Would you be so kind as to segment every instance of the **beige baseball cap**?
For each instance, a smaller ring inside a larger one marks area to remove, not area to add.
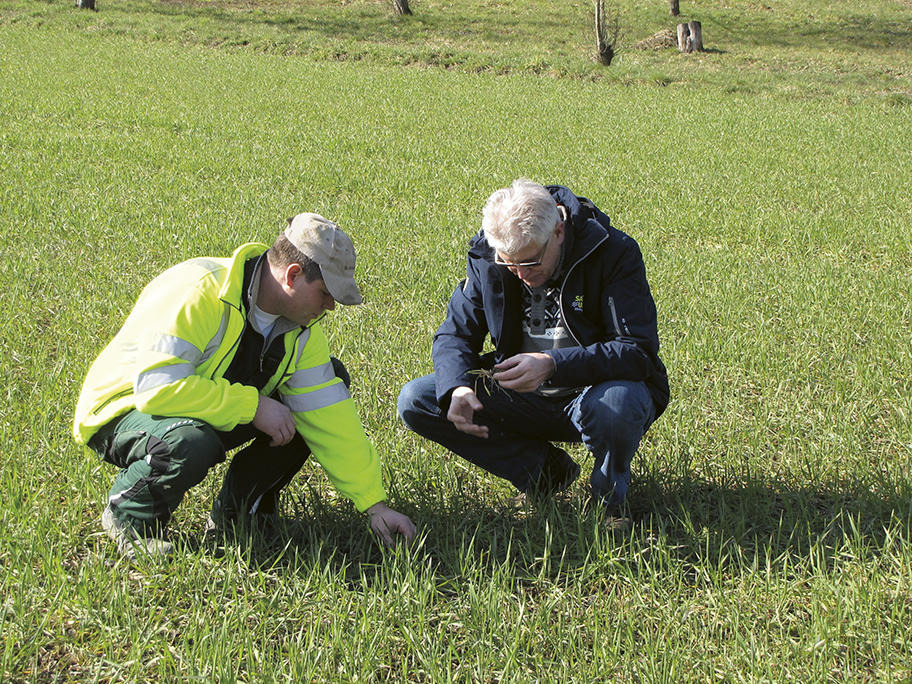
[[[284,232],[285,237],[290,241],[292,245],[319,265],[322,277],[327,289],[336,301],[346,305],[354,305],[362,303],[362,297],[354,278],[356,258],[354,246],[350,238],[334,223],[315,213],[301,213],[291,219]]]

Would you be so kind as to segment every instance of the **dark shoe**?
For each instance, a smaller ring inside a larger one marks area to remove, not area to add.
[[[594,500],[600,513],[606,530],[613,533],[627,533],[633,528],[633,520],[625,503],[616,504],[609,504],[607,498],[598,498]]]
[[[146,537],[141,536],[130,526],[117,519],[114,515],[109,504],[104,510],[101,517],[101,525],[110,538],[117,543],[118,549],[123,556],[132,561],[142,554],[152,558],[163,558],[173,554],[173,544],[161,538],[152,536]]]
[[[537,482],[528,492],[534,496],[549,497],[570,487],[578,477],[581,471],[579,464],[572,460],[567,453],[555,447],[546,458]]]
[[[265,539],[273,539],[279,537],[283,521],[277,514],[262,514],[240,517],[227,516],[219,512],[218,508],[213,508],[207,518],[205,529],[205,536],[209,538],[223,538],[229,535],[238,536],[256,533]]]
[[[607,531],[614,533],[628,533],[632,528],[633,523],[631,517],[621,514],[606,513],[604,517],[604,526]]]

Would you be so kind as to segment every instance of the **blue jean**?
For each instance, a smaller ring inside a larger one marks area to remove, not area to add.
[[[584,388],[579,394],[568,397],[546,397],[533,393],[519,393],[496,387],[489,393],[479,388],[477,395],[484,408],[475,414],[475,422],[489,426],[489,437],[483,438],[468,435],[456,429],[437,403],[434,375],[427,375],[411,381],[402,388],[398,400],[398,413],[407,427],[495,475],[508,480],[521,491],[527,491],[535,485],[547,460],[555,458],[555,451],[566,454],[550,442],[583,442],[595,458],[590,483],[593,496],[610,506],[620,505],[625,500],[630,484],[630,463],[645,432],[655,418],[655,406],[644,382],[608,381]]]

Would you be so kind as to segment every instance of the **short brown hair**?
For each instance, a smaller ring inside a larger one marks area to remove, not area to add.
[[[301,266],[305,280],[309,283],[322,278],[322,273],[318,264],[291,244],[283,233],[278,235],[273,244],[267,252],[267,258],[270,264],[284,269],[291,264],[297,264]]]

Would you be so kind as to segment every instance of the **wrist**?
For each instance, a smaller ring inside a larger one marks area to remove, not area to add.
[[[550,369],[547,374],[546,380],[551,378],[555,374],[556,370],[556,361],[553,355],[546,353],[543,355],[548,359],[549,363]]]
[[[377,513],[382,512],[389,509],[389,508],[385,501],[379,501],[366,509],[365,513],[372,516]]]
[[[241,391],[241,395],[238,402],[239,408],[246,419],[249,415],[248,419],[239,421],[242,423],[253,423],[260,411],[262,397],[255,387],[247,386],[242,386]]]

